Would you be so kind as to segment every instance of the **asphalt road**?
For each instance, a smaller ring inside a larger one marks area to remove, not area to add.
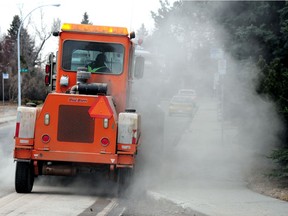
[[[35,179],[34,187],[32,193],[28,194],[19,194],[15,192],[14,187],[15,164],[13,160],[13,151],[15,123],[15,110],[11,110],[11,112],[6,109],[5,115],[0,115],[0,140],[1,146],[0,151],[1,155],[0,162],[0,177],[1,181],[0,188],[0,215],[41,215],[83,215],[109,215],[113,216],[124,215],[128,216],[133,215],[190,215],[191,211],[187,212],[184,208],[168,200],[157,201],[152,197],[147,195],[146,191],[157,182],[157,177],[156,173],[159,166],[155,166],[156,163],[161,165],[161,160],[159,152],[163,146],[153,147],[153,142],[158,141],[159,134],[155,134],[153,130],[146,130],[151,134],[146,140],[152,142],[141,147],[143,152],[139,157],[139,163],[141,164],[137,170],[137,177],[134,182],[129,191],[125,197],[117,197],[115,185],[106,182],[98,178],[90,177],[78,177],[73,179],[69,178],[49,176],[42,176]],[[187,126],[191,119],[185,118],[164,118],[165,128],[165,142],[170,145],[173,145],[181,135],[184,126]],[[155,152],[152,154],[143,154],[151,151],[151,147]],[[182,126],[180,127],[175,125],[175,119]]]
[[[157,133],[146,139],[147,146],[142,146],[142,152],[139,156],[139,166],[137,172],[137,177],[131,187],[127,198],[117,199],[111,192],[111,186],[107,185],[105,192],[103,185],[88,179],[69,183],[66,181],[57,183],[44,180],[35,183],[34,193],[25,195],[14,193],[14,164],[12,158],[14,123],[0,124],[1,161],[0,170],[1,179],[0,190],[0,215],[117,215],[124,215],[128,216],[137,215],[172,215],[251,216],[286,216],[288,211],[288,203],[250,191],[247,187],[244,172],[249,169],[249,158],[251,154],[248,148],[244,148],[237,142],[237,128],[228,124],[223,125],[217,117],[217,106],[216,101],[205,99],[199,102],[199,108],[192,119],[181,116],[165,116],[164,145],[159,149],[151,141],[158,139]],[[167,102],[163,102],[162,108],[167,115]]]

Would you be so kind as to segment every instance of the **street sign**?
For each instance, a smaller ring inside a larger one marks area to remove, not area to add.
[[[20,72],[28,72],[28,68],[22,68],[21,67]]]
[[[4,87],[5,82],[4,81],[5,79],[9,79],[9,74],[5,72],[2,72],[2,91],[3,105],[4,107],[4,100],[5,96],[4,91],[5,88]]]
[[[4,73],[2,74],[3,78],[4,79],[9,79],[9,74],[8,73]]]

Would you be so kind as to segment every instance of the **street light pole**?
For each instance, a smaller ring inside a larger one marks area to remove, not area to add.
[[[3,110],[4,108],[4,88],[5,90],[4,85],[4,72],[2,72],[2,91],[3,105]]]
[[[21,29],[25,20],[31,13],[37,9],[48,6],[53,6],[58,7],[61,5],[59,4],[51,4],[47,5],[42,5],[35,8],[27,14],[21,22],[19,28],[18,27],[17,38],[17,51],[18,69],[18,107],[21,106],[21,73],[20,56],[20,35]]]

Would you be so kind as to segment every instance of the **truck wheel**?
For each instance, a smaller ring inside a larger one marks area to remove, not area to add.
[[[34,170],[32,165],[28,162],[22,162],[18,161],[16,165],[15,182],[15,189],[17,193],[29,193],[32,191],[34,180]]]
[[[133,172],[133,169],[131,168],[119,168],[118,171],[117,177],[118,195],[121,196],[125,196],[128,186],[130,185]]]

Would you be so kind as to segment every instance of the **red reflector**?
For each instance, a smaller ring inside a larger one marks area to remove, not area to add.
[[[101,141],[102,146],[106,147],[107,146],[111,143],[110,142],[108,138],[102,138]]]
[[[46,134],[42,136],[42,142],[44,143],[48,143],[50,140],[50,136]]]
[[[50,65],[46,65],[45,69],[45,73],[50,73],[51,71],[51,66]]]
[[[15,133],[15,137],[19,137],[19,136],[20,122],[17,122],[16,125]]]
[[[50,76],[49,75],[45,75],[45,84],[48,85],[50,84]]]

